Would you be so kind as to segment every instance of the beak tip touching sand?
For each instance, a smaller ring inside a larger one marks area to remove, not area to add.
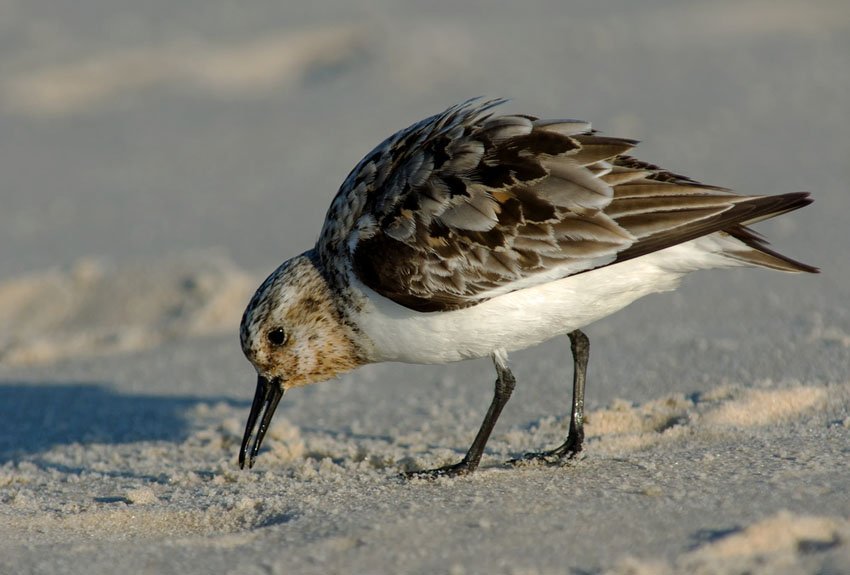
[[[249,470],[253,467],[254,461],[258,453],[275,411],[284,391],[278,378],[268,379],[258,374],[257,386],[240,449],[238,462],[241,469],[245,469],[246,457]],[[249,454],[250,440],[259,419],[259,427]]]

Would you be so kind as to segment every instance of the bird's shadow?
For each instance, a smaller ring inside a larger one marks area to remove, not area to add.
[[[44,451],[59,445],[98,443],[116,444],[144,441],[165,441],[178,442],[184,440],[190,432],[190,425],[186,413],[199,403],[224,402],[240,407],[247,404],[227,398],[211,397],[124,394],[113,390],[108,384],[92,382],[44,382],[0,381],[0,464]]]

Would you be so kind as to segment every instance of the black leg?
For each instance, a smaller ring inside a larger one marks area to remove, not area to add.
[[[433,479],[439,477],[448,477],[468,474],[476,469],[481,459],[487,441],[502,410],[508,401],[515,386],[515,378],[507,365],[502,365],[500,361],[494,358],[497,374],[494,396],[483,422],[473,442],[463,460],[456,464],[434,469],[409,472],[403,474],[408,478],[422,478]]]
[[[584,394],[586,378],[586,373],[589,356],[589,339],[581,330],[575,330],[569,334],[574,362],[573,387],[573,394],[570,424],[567,438],[563,444],[551,450],[537,453],[529,453],[512,463],[519,463],[527,461],[543,461],[549,463],[555,463],[565,459],[573,458],[581,451],[584,438]]]

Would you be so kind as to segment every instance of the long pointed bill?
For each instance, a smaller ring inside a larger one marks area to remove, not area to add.
[[[257,386],[242,442],[239,455],[239,466],[244,469],[246,457],[248,457],[248,467],[252,468],[256,457],[278,404],[284,393],[279,379],[275,378],[270,381],[262,376],[258,376]],[[251,437],[262,411],[259,428],[249,455],[248,450]]]

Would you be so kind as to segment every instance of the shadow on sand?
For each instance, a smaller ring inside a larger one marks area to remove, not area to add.
[[[178,442],[186,438],[189,431],[185,413],[199,403],[225,402],[241,407],[247,403],[219,397],[161,396],[120,394],[110,389],[108,385],[89,382],[41,383],[6,381],[0,383],[0,464],[17,458],[46,450],[54,446],[76,443],[123,443],[161,440]]]

